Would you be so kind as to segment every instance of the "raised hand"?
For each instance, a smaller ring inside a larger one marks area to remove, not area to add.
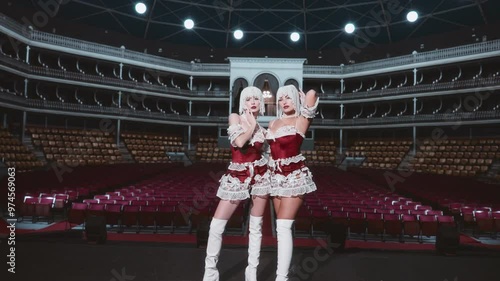
[[[302,106],[305,102],[305,100],[306,96],[302,90],[299,90],[299,95],[300,103]]]
[[[245,109],[243,114],[241,115],[242,123],[241,121],[242,126],[245,130],[249,130],[248,129],[252,130],[255,128],[256,124],[256,120],[254,116],[249,109]]]
[[[256,119],[255,117],[251,111],[247,109],[245,112],[246,118],[248,122],[251,127],[251,128],[255,128],[257,121],[256,123]]]

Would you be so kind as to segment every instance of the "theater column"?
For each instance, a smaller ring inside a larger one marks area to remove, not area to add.
[[[28,44],[26,47],[26,64],[30,65],[28,64],[30,64],[30,59],[29,61],[30,55],[30,47]]]
[[[339,140],[339,153],[342,154],[343,152],[343,129],[340,129]],[[342,103],[340,106],[340,119],[342,120],[344,116],[344,106]]]
[[[23,115],[21,131],[21,142],[23,142],[25,138],[26,121],[27,117],[27,112],[25,111],[23,111]]]
[[[412,154],[415,155],[416,153],[416,126],[413,126],[413,141]],[[417,112],[417,98],[413,98],[413,113],[415,119]]]
[[[121,120],[119,119],[117,119],[117,126],[116,139],[116,143],[117,147],[119,147],[120,139],[120,134]]]
[[[190,124],[188,127],[188,152],[191,148],[191,132],[192,128]],[[189,111],[188,113],[190,117],[192,114],[192,101],[189,101]],[[191,79],[191,86],[192,84],[192,77]]]

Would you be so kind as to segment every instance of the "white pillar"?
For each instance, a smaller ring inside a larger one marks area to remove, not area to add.
[[[30,59],[29,61],[30,55],[29,57],[30,51],[30,47],[28,44],[26,47],[26,62],[29,66],[30,62]]]
[[[118,148],[120,140],[120,135],[121,121],[119,118],[117,121],[117,125],[116,140],[116,144]]]
[[[24,94],[25,98],[28,98],[28,80],[27,78],[24,80],[25,84]]]

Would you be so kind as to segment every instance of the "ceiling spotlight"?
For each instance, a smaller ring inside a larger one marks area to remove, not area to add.
[[[349,34],[352,34],[355,30],[355,25],[351,23],[347,23],[349,24],[346,24],[345,28],[345,32]]]
[[[144,14],[146,12],[147,8],[147,7],[143,2],[139,2],[135,5],[135,9],[138,14]]]
[[[296,32],[292,32],[294,33],[291,33],[290,38],[293,42],[297,42],[300,38],[300,34]]]
[[[418,20],[419,16],[417,12],[415,11],[410,11],[407,15],[407,20],[412,23]]]
[[[192,29],[194,26],[194,21],[191,19],[187,19],[184,21],[184,25],[186,29]]]
[[[243,38],[243,31],[239,29],[238,29],[234,31],[233,35],[235,39],[239,40]]]

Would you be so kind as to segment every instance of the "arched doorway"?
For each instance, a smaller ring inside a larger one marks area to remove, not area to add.
[[[273,75],[268,73],[265,73],[258,75],[253,84],[264,92],[268,90],[268,97],[264,96],[265,110],[265,116],[276,116],[276,93],[279,87],[279,83],[277,78]]]

